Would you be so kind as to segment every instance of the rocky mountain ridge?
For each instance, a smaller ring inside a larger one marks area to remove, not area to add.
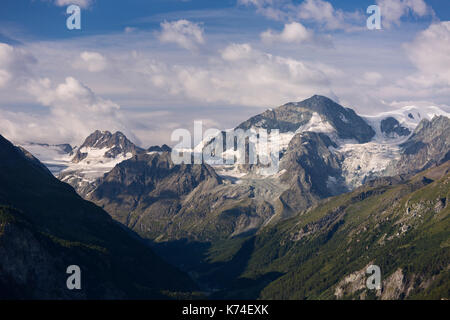
[[[428,165],[441,163],[447,155],[441,150],[448,150],[449,137],[446,133],[449,127],[447,114],[441,110],[430,107],[421,114],[414,108],[407,108],[373,117],[363,117],[323,96],[314,96],[302,102],[286,104],[278,108],[269,110],[240,124],[234,130],[264,129],[280,131],[280,141],[276,141],[281,147],[279,170],[273,175],[260,175],[258,165],[174,165],[170,158],[171,148],[167,146],[153,147],[146,151],[136,147],[120,133],[113,134],[97,131],[87,138],[74,159],[76,164],[85,163],[86,167],[76,172],[67,169],[60,174],[60,179],[71,184],[83,197],[103,207],[116,219],[145,237],[159,241],[184,238],[209,240],[253,232],[266,225],[288,218],[297,212],[316,204],[322,199],[351,191],[369,181],[380,177],[417,172]],[[82,148],[95,148],[107,164],[93,176],[91,167],[86,163],[91,157],[83,155]],[[116,158],[108,158],[104,150],[121,150],[121,154],[114,151]],[[80,176],[82,170],[90,171],[91,176]],[[429,143],[436,147],[418,148]],[[203,147],[214,140],[202,141]]]

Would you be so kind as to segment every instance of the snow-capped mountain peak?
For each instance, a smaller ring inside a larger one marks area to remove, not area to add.
[[[117,132],[113,134],[108,131],[101,131],[97,130],[87,137],[81,146],[74,151],[74,155],[67,164],[67,167],[59,173],[59,179],[72,185],[77,187],[77,189],[90,187],[96,179],[100,178],[106,173],[113,169],[116,165],[130,158],[143,150],[130,141],[123,133]]]
[[[113,134],[108,131],[101,131],[97,130],[86,138],[83,144],[77,150],[72,160],[73,163],[79,163],[83,161],[88,163],[93,162],[99,162],[104,163],[112,161],[119,157],[131,157],[131,155],[142,150],[131,142],[123,133],[117,132]]]
[[[399,126],[408,129],[412,133],[420,122],[425,119],[432,120],[436,116],[442,116],[450,117],[450,113],[443,110],[436,106],[416,107],[418,106],[406,106],[399,109],[394,110],[381,113],[376,115],[370,116],[363,116],[364,119],[373,127],[376,132],[376,139],[385,138],[385,134],[383,134],[382,125],[387,120],[392,118],[398,121]]]

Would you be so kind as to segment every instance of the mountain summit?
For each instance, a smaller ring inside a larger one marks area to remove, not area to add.
[[[240,124],[237,128],[246,130],[252,128],[277,129],[282,133],[293,133],[297,131],[336,132],[335,133],[339,139],[353,139],[361,143],[370,141],[375,135],[373,128],[350,108],[345,108],[327,97],[317,95],[300,102],[291,102],[274,109],[270,109]]]
[[[279,172],[266,174],[260,165],[224,165],[180,166],[172,163],[168,146],[156,146],[143,150],[132,143],[121,132],[94,131],[76,151],[67,168],[59,174],[59,179],[72,185],[81,196],[103,207],[116,219],[146,238],[172,240],[186,238],[199,240],[223,238],[255,232],[264,226],[287,218],[318,203],[322,199],[351,191],[371,180],[384,176],[415,172],[448,158],[448,119],[444,117],[427,125],[429,118],[436,114],[446,114],[436,107],[423,108],[419,111],[410,107],[371,117],[364,117],[324,96],[317,95],[300,102],[291,102],[250,118],[231,131],[263,128],[269,131],[276,129],[280,131],[279,138],[268,141],[270,151],[273,144],[280,144]],[[206,146],[213,138],[201,142],[198,147]],[[232,149],[227,147],[224,154]]]
[[[143,150],[134,144],[121,132],[112,133],[108,131],[101,131],[97,130],[88,136],[77,151],[71,162],[78,163],[89,157],[92,150],[97,155],[104,150],[103,157],[109,159],[113,159],[120,155],[127,157],[128,153],[135,154]]]
[[[84,142],[80,147],[76,149],[75,154],[68,164],[67,168],[60,172],[59,179],[70,184],[80,193],[84,192],[91,187],[96,180],[114,168],[118,164],[125,160],[129,159],[135,155],[144,151],[133,143],[121,132],[112,133],[108,131],[101,131],[97,130],[86,138]]]

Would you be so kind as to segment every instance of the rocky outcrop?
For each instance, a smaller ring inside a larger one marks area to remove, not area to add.
[[[95,132],[88,136],[84,142],[77,150],[71,162],[77,163],[85,159],[88,155],[87,148],[98,149],[105,149],[104,156],[106,158],[115,158],[120,154],[125,155],[129,153],[135,154],[144,151],[138,147],[129,140],[127,138],[123,133],[117,132],[113,134],[108,131],[102,131],[96,130]]]
[[[339,155],[331,151],[329,147],[336,147],[335,143],[326,135],[321,133],[306,132],[297,134],[291,141],[287,150],[280,163],[280,169],[285,171],[281,177],[282,181],[289,184],[291,188],[283,193],[281,197],[282,201],[293,210],[305,210],[320,199],[343,193],[348,191],[342,176],[340,166],[341,159]]]
[[[179,212],[182,207],[183,199],[196,189],[207,185],[209,189],[221,184],[221,179],[209,165],[174,165],[168,152],[163,153],[139,154],[119,164],[102,178],[98,180],[97,185],[86,197],[104,208],[118,221],[139,232],[155,235],[161,235],[170,225],[172,220]]]
[[[161,146],[152,146],[147,149],[148,152],[170,152],[173,150],[168,145],[164,144]]]
[[[369,124],[355,113],[352,109],[343,107],[330,99],[323,96],[316,95],[301,102],[293,103],[289,103],[272,110],[268,110],[265,112],[249,119],[236,128],[246,130],[254,126],[266,129],[278,129],[281,133],[288,132],[294,132],[303,125],[307,124],[313,116],[313,113],[317,113],[325,121],[329,123],[332,127],[336,129],[337,136],[342,139],[354,139],[361,143],[370,141],[374,137],[375,132]]]
[[[396,174],[409,173],[417,172],[431,167],[447,161],[448,154],[450,149],[450,119],[444,116],[434,117],[431,121],[425,119],[421,121],[411,137],[406,142],[401,145],[402,151],[401,158],[394,166],[393,172]]]
[[[393,136],[391,135],[395,134],[399,136],[407,136],[411,134],[411,132],[408,128],[401,126],[397,119],[396,119],[392,117],[388,117],[388,118],[382,120],[380,124],[380,126],[381,132],[388,136]]]

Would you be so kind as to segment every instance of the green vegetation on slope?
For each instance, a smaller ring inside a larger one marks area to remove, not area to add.
[[[322,299],[375,297],[362,285],[352,287],[341,280],[358,271],[365,272],[365,267],[370,264],[380,265],[386,291],[378,292],[380,298],[449,298],[449,281],[450,249],[448,245],[450,237],[449,204],[450,185],[449,162],[441,167],[429,170],[402,184],[375,188],[363,187],[352,193],[333,198],[312,210],[261,232],[256,238],[256,245],[243,276],[251,278],[269,272],[281,272],[285,274],[267,286],[260,294],[260,298],[291,299]],[[396,272],[400,279],[396,284],[393,278],[388,278]],[[433,182],[429,177],[440,176],[444,175]],[[342,290],[341,294],[337,293],[336,289]]]
[[[449,298],[450,234],[449,208],[450,190],[450,161],[438,167],[427,170],[406,181],[384,179],[379,182],[359,188],[353,192],[324,200],[320,204],[289,219],[264,228],[254,236],[232,238],[212,243],[203,247],[202,253],[196,256],[204,262],[185,266],[196,272],[198,280],[208,284],[209,288],[219,288],[210,297],[215,298],[310,299],[434,299]],[[382,291],[371,291],[366,288],[366,269],[372,263],[382,268]]]

